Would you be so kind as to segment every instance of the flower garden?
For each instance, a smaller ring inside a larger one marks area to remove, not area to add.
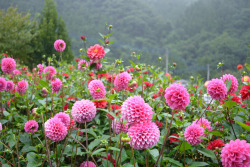
[[[188,85],[184,85],[178,81],[178,76],[173,76],[173,70],[179,66],[174,62],[168,74],[156,67],[139,63],[140,54],[131,53],[130,66],[124,66],[122,60],[107,62],[108,52],[112,51],[112,43],[109,39],[111,35],[112,26],[108,26],[109,33],[101,36],[100,44],[88,46],[86,35],[81,37],[84,48],[80,49],[81,55],[70,64],[64,63],[64,50],[67,46],[61,38],[55,41],[54,48],[58,53],[30,70],[6,54],[2,54],[1,64],[0,93],[1,108],[0,117],[0,161],[2,166],[13,166],[17,167],[28,166],[44,166],[117,167],[154,167],[165,166],[194,167],[199,166],[250,167],[250,120],[249,116],[250,110],[250,79],[243,70],[243,65],[238,65],[239,75],[222,74],[220,78],[215,78],[205,82],[202,78],[191,76]],[[204,99],[204,95],[209,95],[209,101]],[[244,68],[250,70],[250,65],[246,64]],[[219,68],[223,68],[223,64],[219,64]]]

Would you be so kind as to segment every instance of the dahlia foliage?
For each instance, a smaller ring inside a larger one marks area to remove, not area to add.
[[[199,77],[191,76],[188,83],[182,82],[176,74],[177,63],[173,63],[168,73],[155,66],[132,62],[133,57],[141,58],[135,51],[127,54],[133,56],[125,63],[121,60],[112,60],[109,54],[113,42],[109,41],[111,37],[112,25],[106,26],[108,34],[101,34],[100,44],[91,45],[86,36],[82,35],[79,39],[83,44],[84,48],[80,49],[81,54],[68,64],[60,60],[67,45],[61,38],[53,42],[55,56],[49,55],[48,62],[44,61],[35,64],[33,70],[23,65],[21,60],[14,59],[15,55],[2,54],[1,63],[0,90],[0,158],[1,166],[42,166],[121,167],[143,166],[147,167],[172,166],[250,167],[250,79],[245,70],[249,69],[250,65],[244,62],[233,68],[234,72],[225,74],[221,71],[210,76],[217,76],[208,81],[203,80]],[[159,59],[160,67],[164,63]]]

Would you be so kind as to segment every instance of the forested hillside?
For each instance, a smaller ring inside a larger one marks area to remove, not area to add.
[[[210,64],[210,69],[216,71],[218,62],[222,61],[226,64],[222,67],[225,71],[235,72],[237,64],[243,64],[246,60],[249,50],[250,24],[248,24],[250,16],[250,1],[246,0],[174,0],[122,0],[118,1],[114,0],[106,0],[102,1],[96,0],[77,0],[71,1],[67,0],[55,0],[57,4],[58,15],[64,19],[67,28],[71,39],[72,50],[77,58],[79,53],[79,48],[83,47],[80,38],[82,34],[87,35],[88,45],[93,45],[96,38],[98,38],[98,32],[104,33],[104,23],[113,24],[113,33],[112,40],[117,41],[111,46],[112,51],[109,55],[110,58],[121,58],[126,62],[132,52],[142,53],[141,61],[150,64],[158,65],[158,56],[163,57],[161,67],[165,69],[165,48],[168,47],[169,51],[170,63],[177,62],[177,68],[175,72],[185,78],[192,74],[200,74],[205,77],[207,64]],[[43,0],[36,1],[28,0],[0,0],[1,8],[8,8],[11,4],[18,7],[19,11],[25,11],[29,9],[34,19],[39,18],[39,12],[43,9],[44,5]]]

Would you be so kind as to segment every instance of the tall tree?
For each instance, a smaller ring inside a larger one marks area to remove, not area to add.
[[[42,49],[41,53],[47,57],[53,55],[51,54],[56,54],[56,52],[54,48],[54,44],[55,40],[59,39],[63,39],[66,43],[67,46],[64,52],[64,60],[71,60],[73,57],[70,46],[71,46],[70,38],[69,38],[65,25],[64,20],[60,18],[58,18],[58,16],[56,8],[56,2],[53,1],[55,0],[45,0],[45,2],[44,9],[42,10],[40,19],[39,24],[39,30],[40,38],[39,38],[42,44]]]

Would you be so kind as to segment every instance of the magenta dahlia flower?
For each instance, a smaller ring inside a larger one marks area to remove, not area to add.
[[[49,138],[53,141],[60,141],[62,140],[66,137],[67,133],[67,127],[65,127],[62,121],[58,118],[50,118],[50,119],[46,121],[44,125],[45,131],[46,136]]]
[[[52,93],[58,93],[62,87],[62,83],[60,79],[56,78],[55,80],[51,82],[52,88]]]
[[[78,69],[82,71],[86,70],[87,66],[88,68],[88,63],[84,60],[80,60],[78,63]]]
[[[22,74],[21,71],[20,71],[17,69],[16,68],[13,72],[14,75],[21,75]]]
[[[113,120],[112,123],[112,129],[115,130],[116,134],[120,134],[122,132],[127,133],[128,129],[128,123],[124,123],[122,118],[120,118],[120,122],[117,120]]]
[[[2,124],[0,122],[0,131],[2,131]]]
[[[114,81],[114,85],[115,87],[118,91],[126,89],[128,86],[129,80],[133,79],[132,78],[130,74],[126,72],[121,72],[123,73],[118,74],[115,79]]]
[[[55,68],[52,66],[47,66],[43,71],[44,74],[46,74],[46,79],[51,80],[56,73],[57,73]]]
[[[130,135],[132,143],[133,148],[138,150],[151,148],[152,146],[156,145],[159,140],[160,134],[160,132],[157,125],[156,124],[152,122],[147,122],[149,123],[136,124],[132,126],[128,129],[128,135]]]
[[[248,141],[237,139],[234,141],[232,140],[223,147],[221,153],[221,161],[223,166],[226,167],[249,167],[250,165],[250,144],[246,142]]]
[[[80,166],[81,167],[96,167],[95,163],[91,161],[85,161],[81,163]]]
[[[196,124],[204,128],[204,129],[208,129],[210,132],[212,129],[211,122],[210,122],[206,119],[205,118],[201,118],[202,119],[199,119],[198,123],[197,121],[198,119],[195,120],[195,122],[194,120],[192,124]]]
[[[54,42],[54,46],[55,50],[59,52],[63,52],[64,51],[66,47],[66,43],[61,39],[59,39]]]
[[[38,75],[41,75],[43,72],[43,65],[42,64],[38,64],[37,66],[38,70]]]
[[[187,105],[188,105],[190,101],[189,98],[189,94],[186,88],[185,88],[180,84],[174,83],[176,84],[171,84],[170,86],[166,88],[164,97],[165,95],[166,102],[170,107],[171,109],[175,109],[184,110]]]
[[[129,124],[133,124],[142,123],[151,122],[153,112],[151,107],[146,103],[145,103],[144,99],[139,96],[133,96],[135,97],[130,97],[125,101],[123,103],[121,107],[121,112],[124,120],[125,119]]]
[[[222,81],[224,80],[219,79],[215,78],[217,79],[213,79],[210,81],[209,82],[207,86],[207,91],[209,95],[210,95],[212,99],[220,100],[224,98],[227,94],[227,89],[226,84]]]
[[[70,116],[67,114],[63,112],[61,112],[57,113],[54,117],[55,118],[57,118],[61,120],[61,121],[64,125],[64,126],[68,127],[70,124]]]
[[[204,128],[199,125],[195,124],[192,124],[190,125],[186,128],[184,133],[185,139],[188,143],[192,145],[197,145],[201,143],[204,140],[197,137],[205,136],[204,132]]]
[[[94,99],[100,99],[105,98],[106,94],[105,86],[104,85],[101,80],[93,80],[88,84],[88,88],[91,95]]]
[[[33,133],[37,131],[39,126],[37,122],[34,120],[30,120],[26,122],[24,128],[25,132],[28,133]]]
[[[224,75],[220,78],[224,81],[225,85],[227,81],[232,80],[231,83],[230,89],[228,90],[227,94],[233,93],[237,91],[238,87],[238,83],[237,78],[230,74],[226,74]]]
[[[104,47],[98,44],[94,44],[96,45],[89,47],[91,48],[88,48],[87,52],[87,56],[89,57],[91,61],[98,61],[98,60],[103,58],[105,55]]]
[[[14,83],[11,81],[6,81],[6,87],[5,91],[12,91],[14,88]]]
[[[15,88],[15,91],[22,95],[23,94],[25,93],[28,88],[28,82],[26,80],[22,80],[18,82]]]
[[[9,74],[13,72],[16,68],[16,63],[14,59],[12,58],[3,58],[1,62],[1,68],[3,72]]]
[[[0,92],[5,91],[7,86],[7,84],[5,78],[1,77],[0,78]]]
[[[81,101],[76,101],[73,105],[71,112],[71,114],[74,120],[79,123],[89,122],[95,117],[96,113],[96,108],[93,102],[90,102],[92,101],[82,99]]]

